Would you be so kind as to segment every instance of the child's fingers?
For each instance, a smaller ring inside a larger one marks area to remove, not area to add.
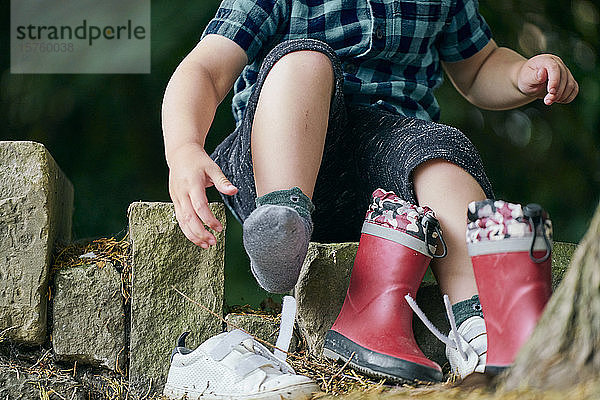
[[[233,195],[237,193],[238,189],[228,180],[219,167],[215,164],[213,168],[208,171],[207,172],[216,189],[220,192],[227,195]]]
[[[558,75],[558,80],[555,85],[551,87],[550,84],[548,84],[546,96],[544,98],[544,102],[546,105],[550,105],[555,102],[559,101],[565,88],[566,84],[565,80],[561,78],[562,75],[560,70],[554,73]]]
[[[189,197],[185,196],[182,202],[175,202],[176,218],[185,236],[196,245],[206,249],[209,247],[210,238],[214,238],[204,227],[193,208]]]
[[[542,83],[546,82],[548,78],[547,71],[545,68],[538,68],[534,71],[536,72],[535,77],[536,82],[541,83]]]
[[[567,91],[567,86],[569,82],[569,74],[563,64],[560,69],[560,73],[561,73],[559,84],[556,94],[556,100],[554,101],[560,101],[564,99],[568,93],[564,93]]]
[[[553,58],[549,58],[546,62],[543,68],[545,68],[548,77],[547,86],[547,93],[556,95],[559,88],[561,77],[561,70],[558,64]]]
[[[545,104],[549,105],[555,102],[564,103],[569,103],[577,96],[579,89],[577,83],[569,70],[559,58],[556,62],[558,66],[558,68],[548,73],[548,79],[547,94],[544,99]]]
[[[195,187],[190,190],[190,202],[196,215],[200,218],[201,221],[212,229],[219,232],[222,231],[222,225],[214,215],[208,206],[208,201],[203,187],[201,188]],[[210,236],[208,242],[211,245],[217,244],[215,238],[209,233]]]
[[[543,100],[546,105],[550,105],[556,102],[567,103],[573,100],[578,94],[578,86],[570,71],[559,57],[552,55],[540,55],[532,58],[527,62],[526,66],[533,71],[533,76],[525,74],[521,78],[525,88],[524,93],[531,95],[543,96]]]

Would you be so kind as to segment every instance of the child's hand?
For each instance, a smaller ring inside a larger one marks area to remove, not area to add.
[[[195,244],[205,249],[212,245],[216,244],[216,239],[211,233],[207,231],[203,224],[205,224],[212,229],[219,232],[223,229],[221,224],[209,209],[206,194],[206,188],[214,185],[219,192],[228,195],[234,195],[238,190],[224,175],[218,165],[214,162],[200,145],[184,145],[171,157],[169,179],[169,191],[175,207],[177,221],[186,237]]]
[[[550,105],[555,102],[562,103],[569,103],[577,96],[579,88],[577,83],[569,70],[564,63],[558,56],[547,54],[542,54],[531,58],[525,62],[519,71],[518,76],[518,88],[524,94],[532,97],[543,98],[545,104]]]

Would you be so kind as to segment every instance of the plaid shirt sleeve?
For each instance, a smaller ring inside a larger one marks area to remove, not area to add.
[[[277,33],[279,25],[284,21],[288,11],[288,0],[223,0],[215,16],[208,24],[202,36],[203,37],[209,34],[217,34],[229,38],[245,50],[249,60],[249,64],[253,62],[265,44]]]
[[[486,22],[479,12],[479,4],[478,0],[456,0],[454,8],[450,10],[449,20],[444,29],[441,35],[441,39],[438,50],[443,61],[451,62],[460,61],[473,55],[483,48],[489,41],[492,37],[490,29]]]

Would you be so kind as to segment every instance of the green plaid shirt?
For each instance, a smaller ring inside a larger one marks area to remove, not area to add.
[[[347,103],[367,105],[375,104],[400,114],[427,120],[439,121],[440,111],[433,92],[442,82],[441,61],[455,62],[468,58],[483,48],[491,38],[490,29],[478,11],[478,0],[224,0],[202,35],[217,34],[230,38],[246,51],[249,61],[235,85],[232,109],[238,125],[242,118],[262,61],[271,48],[283,41],[302,38],[319,39],[330,45],[341,59],[344,70],[344,92]]]

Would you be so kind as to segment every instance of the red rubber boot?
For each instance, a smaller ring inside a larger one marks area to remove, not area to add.
[[[467,233],[468,248],[472,261],[487,331],[488,347],[485,373],[498,374],[511,365],[521,347],[531,335],[551,295],[551,222],[538,204],[530,204],[521,211],[521,206],[500,201],[487,200],[469,204],[469,225]]]
[[[439,226],[431,210],[414,206],[400,199],[393,193],[378,189],[373,194],[373,201],[369,209],[364,223],[350,283],[342,309],[333,326],[326,335],[323,355],[330,359],[348,361],[350,366],[370,376],[381,377],[397,382],[428,381],[441,381],[442,374],[440,366],[425,357],[415,341],[412,328],[412,311],[404,298],[407,293],[414,298],[435,250],[435,246],[428,244],[433,242],[433,236],[441,238]],[[434,236],[425,233],[435,230]]]

